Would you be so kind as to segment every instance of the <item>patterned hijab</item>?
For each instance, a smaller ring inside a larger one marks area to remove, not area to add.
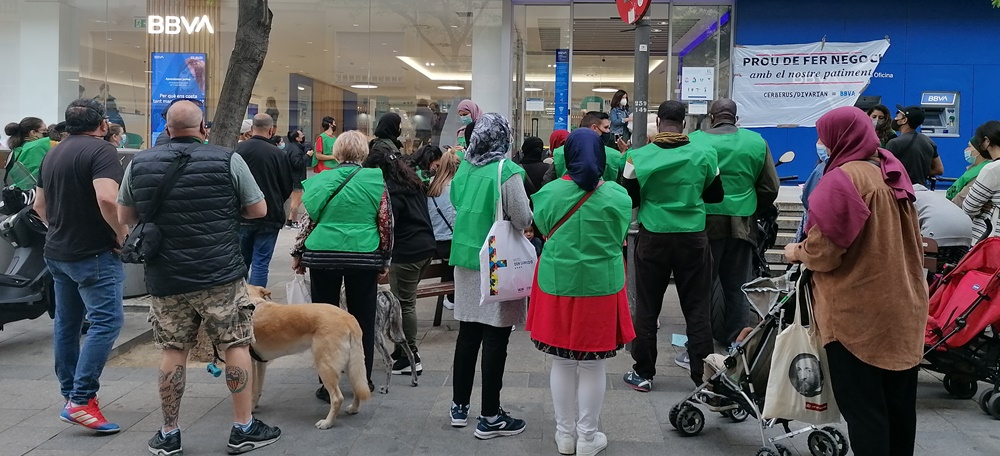
[[[476,120],[469,145],[464,156],[473,166],[481,166],[498,161],[505,157],[510,149],[512,139],[512,133],[510,125],[504,117],[495,113],[486,113]]]

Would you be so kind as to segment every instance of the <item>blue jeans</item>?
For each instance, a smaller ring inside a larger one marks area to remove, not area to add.
[[[55,300],[54,345],[55,369],[62,395],[76,404],[85,404],[96,395],[99,388],[99,379],[114,344],[124,323],[123,306],[122,302],[124,275],[123,265],[115,253],[108,251],[78,261],[68,262],[45,258],[46,263],[54,279]],[[91,323],[81,349],[80,338],[84,317]]]
[[[245,264],[248,270],[248,284],[258,286],[267,287],[269,267],[280,228],[258,225],[241,225],[241,249]]]

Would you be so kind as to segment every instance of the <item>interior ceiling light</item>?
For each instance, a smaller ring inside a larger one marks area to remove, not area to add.
[[[369,84],[355,84],[350,86],[351,88],[362,89],[377,89],[378,87],[377,85]]]
[[[472,72],[449,72],[438,70],[433,67],[427,67],[420,61],[412,57],[396,55],[396,58],[432,81],[454,81],[459,82],[472,81]],[[625,73],[609,76],[599,77],[591,75],[573,75],[572,82],[577,83],[607,84],[614,83],[633,83],[632,72],[631,68]],[[553,72],[531,73],[526,75],[525,81],[530,83],[555,82],[555,76]],[[657,67],[665,62],[661,59],[650,60],[649,72],[652,73]]]
[[[466,89],[462,86],[454,85],[442,85],[437,87],[438,89],[443,90],[457,91]]]
[[[617,92],[618,88],[606,87],[597,87],[591,90],[594,92],[603,93],[612,93]]]
[[[526,92],[538,92],[543,90],[542,88],[532,87],[528,87],[524,88],[525,93]]]

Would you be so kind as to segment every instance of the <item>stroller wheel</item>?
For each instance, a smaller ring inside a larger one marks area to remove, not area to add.
[[[786,447],[780,444],[774,444],[775,447],[777,451],[776,454],[779,456],[793,456],[793,453]]]
[[[808,446],[811,456],[839,456],[840,454],[837,444],[833,437],[828,432],[821,430],[817,430],[810,433],[808,437]]]
[[[740,423],[744,421],[749,417],[749,413],[741,407],[728,411],[725,416],[735,423]]]
[[[970,399],[974,397],[978,389],[977,381],[964,376],[958,375],[948,374],[944,376],[943,385],[948,393],[960,399]]]
[[[675,429],[679,429],[678,422],[678,417],[683,407],[687,405],[686,401],[673,405],[669,411],[668,418],[670,423]]]
[[[764,447],[762,447],[757,451],[756,456],[784,456],[780,453],[775,451],[770,448]]]
[[[990,389],[982,392],[979,397],[978,402],[983,412],[989,415],[990,411],[988,403],[994,394],[994,390]]]
[[[987,401],[988,408],[990,415],[996,419],[1000,419],[1000,395],[995,394]]]
[[[684,436],[695,436],[703,430],[705,422],[705,417],[702,411],[697,407],[689,404],[685,404],[680,411],[677,417],[677,430]]]
[[[839,452],[839,456],[847,456],[850,447],[847,439],[842,432],[835,428],[830,426],[822,427],[822,430],[827,432],[833,437],[836,444]]]

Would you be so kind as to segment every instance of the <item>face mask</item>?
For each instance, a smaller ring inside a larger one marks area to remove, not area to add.
[[[122,138],[119,142],[118,147],[120,148],[124,148],[126,144],[126,142],[125,138]]]
[[[284,150],[286,148],[286,144],[283,142],[279,144],[278,147],[280,150]]]
[[[620,106],[625,106],[629,103],[628,102],[627,98],[622,98],[620,101]]]
[[[472,116],[466,116],[462,115],[461,117],[460,115],[460,120],[463,125],[468,125],[472,123],[473,121],[471,117]]]
[[[970,148],[966,148],[964,151],[964,155],[966,162],[970,165],[974,164],[978,156],[978,152],[974,150],[970,150]]]
[[[881,122],[877,119],[874,119],[873,117],[872,121],[873,127],[878,128],[880,123]]]
[[[822,162],[826,162],[829,158],[827,147],[821,144],[817,144],[816,147],[817,155]]]
[[[613,143],[614,139],[613,135],[609,132],[610,133],[604,133],[600,134],[602,143],[607,146]]]
[[[901,126],[898,120],[894,119],[893,119],[891,123],[891,127],[894,131],[898,132],[899,130],[900,132]]]

